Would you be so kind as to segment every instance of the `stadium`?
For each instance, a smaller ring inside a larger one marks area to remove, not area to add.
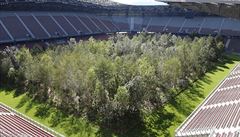
[[[186,10],[186,8],[171,7],[165,6],[129,6],[107,1],[97,3],[72,1],[68,2],[62,1],[58,2],[52,1],[1,1],[1,28],[1,39],[0,43],[3,45],[7,43],[11,43],[15,44],[19,42],[38,41],[44,41],[74,37],[95,35],[110,34],[121,32],[140,32],[144,30],[148,32],[167,33],[171,33],[181,35],[187,35],[195,33],[202,35],[220,35],[225,36],[229,46],[228,50],[239,50],[234,46],[238,41],[238,37],[240,36],[239,21],[235,18],[227,18],[232,16],[224,15],[228,17],[226,18],[218,16],[208,15],[208,13],[200,13]],[[229,14],[234,13],[238,13],[231,10]],[[210,13],[216,14],[213,9]],[[223,13],[227,13],[225,9],[223,9]],[[90,8],[80,8],[82,7],[92,7]],[[10,11],[13,9],[17,11]],[[178,4],[177,2],[172,5]]]
[[[131,5],[109,0],[0,0],[0,137],[62,137],[66,136],[73,137],[86,137],[90,136],[111,137],[141,137],[156,136],[167,137],[171,136],[182,137],[240,137],[240,94],[239,90],[240,84],[240,56],[240,12],[239,8],[240,0],[223,0],[219,1],[213,0],[155,0],[165,5]]]

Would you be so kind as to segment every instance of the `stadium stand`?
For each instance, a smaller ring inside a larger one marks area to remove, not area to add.
[[[239,36],[240,34],[239,35],[240,29],[240,21],[235,19],[225,19],[221,30],[221,34],[231,36]]]
[[[113,21],[116,25],[120,31],[130,31],[129,19],[130,21],[129,17],[123,16],[114,16],[112,17]]]
[[[55,136],[33,123],[15,113],[8,108],[2,104],[0,104],[0,135],[1,137],[20,136],[25,136],[30,137],[28,136],[34,137],[38,136],[45,137],[51,137]]]
[[[234,39],[229,39],[229,43],[230,44],[226,45],[226,49],[229,53],[230,52],[240,53],[240,49],[239,42],[240,44],[240,39],[236,38],[232,38]]]
[[[134,17],[133,16],[132,21],[131,23],[135,24],[133,26],[133,31],[139,31],[137,32],[142,31],[143,27],[143,22],[144,18],[140,17]]]
[[[151,32],[169,33],[180,34],[189,34],[196,33],[202,35],[214,35],[219,34],[228,37],[240,37],[240,21],[234,19],[221,17],[207,16],[204,17],[198,16],[191,18],[187,18],[183,16],[147,16],[149,17],[141,16],[98,16],[93,14],[89,14],[78,12],[19,12],[13,12],[5,11],[0,13],[0,43],[9,43],[25,41],[44,40],[55,38],[63,38],[89,35],[109,33],[124,32],[129,32],[133,31],[138,32],[145,30]]]
[[[34,36],[34,38],[45,39],[50,37],[50,34],[47,32],[46,31],[43,27],[44,26],[42,26],[35,20],[33,16],[29,15],[19,15],[19,19],[23,20],[22,21],[22,24],[24,24],[28,27],[29,31],[31,31]]]
[[[114,2],[110,0],[77,0],[80,1],[89,3],[98,4],[96,5],[110,6],[117,6],[122,4],[115,2]]]
[[[4,16],[0,17],[0,19],[2,23],[7,30],[16,41],[19,40],[23,40],[28,39],[34,36],[30,34],[24,26],[19,20],[16,16],[12,15],[8,15],[10,16]]]
[[[74,28],[66,19],[66,18],[63,17],[65,16],[58,15],[54,15],[53,17],[56,21],[57,22],[61,23],[62,29],[66,31],[64,32],[66,32],[68,36],[74,36],[78,35],[78,33]]]
[[[52,18],[53,17],[45,14],[42,15],[35,15],[36,18],[43,27],[46,28],[46,29],[51,36],[52,37],[63,37],[67,35],[65,30],[63,30],[63,28]]]
[[[102,25],[104,25],[108,28],[109,32],[115,32],[119,31],[119,30],[115,24],[110,20],[109,21],[109,17],[100,17],[98,18],[100,19],[96,18],[104,24]]]
[[[240,24],[239,20],[196,12],[171,6],[135,6],[119,4],[110,0],[57,0],[59,1],[51,0],[0,0],[0,45],[11,43],[15,44],[19,42],[41,41],[46,41],[65,38],[104,34],[108,33],[127,32],[137,32],[144,31],[160,33],[171,33],[181,35],[197,34],[202,35],[222,35],[230,40],[229,48],[236,49],[237,47],[233,48],[232,43],[235,43],[232,39],[240,37]]]
[[[91,32],[96,33],[102,32],[101,31],[101,30],[97,24],[93,21],[91,17],[85,16],[78,16],[79,18],[83,23],[84,24],[86,24],[91,31]]]
[[[205,34],[214,34],[219,33],[220,28],[223,21],[223,18],[217,17],[211,17],[209,18],[205,18],[204,21],[202,28],[200,32],[200,33]]]
[[[85,25],[87,24],[85,24],[79,19],[80,18],[75,15],[66,15],[63,17],[67,17],[65,18],[70,22],[68,23],[72,24],[78,33],[79,34],[88,34],[92,33],[90,29]]]
[[[166,32],[174,33],[178,33],[181,32],[183,26],[186,21],[186,19],[182,17],[175,17],[171,19],[165,28]]]
[[[240,121],[239,123],[240,115],[240,95],[239,91],[240,87],[240,65],[238,65],[227,77],[205,100],[187,119],[176,131],[176,137],[185,137],[200,136],[223,137],[238,137],[240,132],[239,133]]]
[[[106,39],[109,37],[105,34],[120,32],[137,32],[144,31],[160,33],[172,33],[180,35],[192,34],[195,33],[201,35],[221,35],[225,37],[227,50],[231,52],[234,51],[240,53],[239,41],[240,35],[240,22],[239,20],[202,13],[198,13],[184,9],[168,6],[136,6],[124,5],[108,0],[18,0],[0,0],[0,44],[39,41],[43,45],[52,45],[50,40],[57,39],[56,44],[66,44],[67,40],[62,38],[78,37],[81,36],[93,36],[102,39]],[[210,136],[215,137],[236,137],[240,135],[239,129],[240,127],[240,96],[239,92],[240,88],[240,64],[231,73],[212,93],[197,110],[192,113],[189,117],[176,131],[176,137]],[[4,106],[0,104],[0,136],[14,136],[18,135],[27,136],[54,136],[13,112]],[[17,123],[21,123],[20,127]],[[27,9],[29,11],[22,11]]]
[[[204,20],[204,18],[203,18],[195,17],[197,18],[187,19],[186,19],[184,24],[183,25],[181,32],[184,33],[190,34],[193,33],[199,33],[199,31],[201,28],[202,24]]]
[[[167,24],[168,26],[169,22],[172,18],[167,17],[157,18],[158,17],[154,17],[152,18],[151,18],[148,25],[147,30],[151,32],[163,32],[164,29],[165,31]]]

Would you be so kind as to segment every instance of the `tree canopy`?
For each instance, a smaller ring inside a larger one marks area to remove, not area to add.
[[[148,35],[143,33],[132,38],[122,35],[115,36],[106,41],[98,41],[91,38],[88,41],[72,42],[65,46],[50,47],[44,51],[36,53],[32,49],[24,48],[18,49],[8,48],[0,53],[0,73],[1,81],[21,87],[34,99],[51,104],[63,110],[67,113],[83,117],[99,122],[108,123],[108,121],[137,113],[142,114],[149,113],[163,106],[163,104],[176,95],[182,90],[186,88],[189,84],[205,74],[207,70],[211,69],[214,65],[221,57],[225,47],[221,41],[213,37],[189,38],[184,38],[173,35],[159,35],[161,34]]]

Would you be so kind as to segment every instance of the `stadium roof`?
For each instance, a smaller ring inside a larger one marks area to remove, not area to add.
[[[175,2],[180,3],[178,2],[182,3],[186,2],[201,3],[216,3],[214,4],[220,3],[224,3],[222,4],[228,3],[239,4],[240,2],[240,0],[159,0],[157,1],[166,2]]]
[[[156,0],[158,1],[165,2],[171,5],[194,10],[202,12],[207,12],[211,14],[214,14],[228,17],[239,18],[240,20],[240,0]]]
[[[105,6],[114,6],[123,5],[123,4],[116,2],[115,2],[111,0],[0,0],[0,5],[6,4],[17,3],[56,3],[71,4],[75,5],[84,4],[91,4]]]
[[[75,0],[81,2],[85,2],[99,5],[107,6],[111,6],[122,5],[120,3],[110,0]]]
[[[144,0],[111,0],[113,1],[124,4],[131,5],[140,5],[144,6],[149,5],[167,5],[165,3],[156,1],[154,0],[146,0],[148,1]]]

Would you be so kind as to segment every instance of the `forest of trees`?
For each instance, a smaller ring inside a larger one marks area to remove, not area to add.
[[[193,38],[187,37],[183,38],[175,35],[159,35],[161,34],[148,35],[143,33],[132,37],[121,35],[114,36],[105,41],[98,41],[91,38],[87,41],[74,42],[75,40],[70,40],[68,45],[64,46],[53,46],[43,50],[35,49],[9,47],[2,51],[0,55],[0,80],[2,84],[11,85],[21,90],[18,91],[26,92],[31,98],[41,102],[46,102],[69,114],[88,119],[108,126],[112,120],[121,120],[122,117],[130,117],[137,114],[142,118],[146,113],[150,113],[163,106],[167,101],[171,99],[189,86],[189,84],[201,77],[221,59],[224,48],[223,42],[218,38],[209,37]]]

